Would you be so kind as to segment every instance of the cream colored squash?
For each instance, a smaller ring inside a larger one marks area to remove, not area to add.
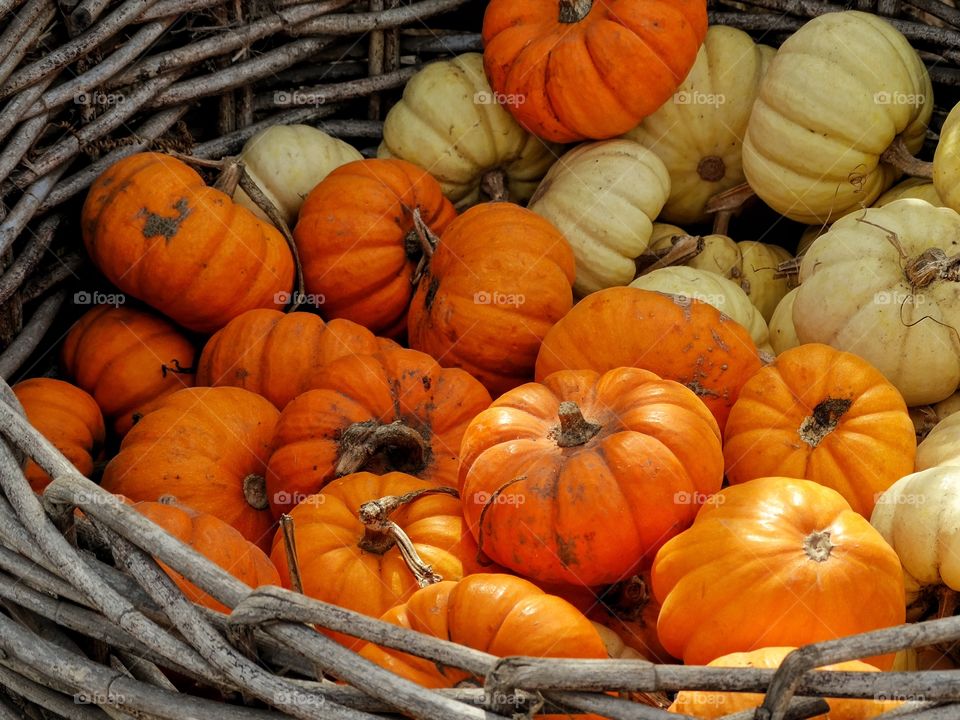
[[[429,64],[410,79],[404,90],[402,99],[389,111],[384,124],[384,139],[378,151],[378,157],[397,157],[423,167],[440,182],[448,198],[461,208],[481,201],[483,180],[491,173],[504,173],[509,200],[527,201],[559,154],[557,147],[544,142],[524,130],[503,106],[497,103],[484,73],[482,54],[468,53],[449,60]]]
[[[745,327],[759,350],[773,353],[773,349],[770,345],[767,325],[759,311],[738,284],[716,273],[684,266],[674,266],[654,270],[630,282],[630,287],[688,297],[707,303],[715,307],[726,316]]]
[[[924,440],[937,425],[947,417],[960,411],[960,391],[935,404],[910,407],[909,412],[915,426],[918,442]]]
[[[741,143],[760,80],[776,51],[768,46],[755,44],[749,35],[738,29],[718,25],[710,27],[693,67],[673,98],[626,136],[637,140],[656,152],[667,166],[671,180],[671,193],[661,217],[669,222],[682,223],[702,222],[708,218],[705,207],[709,198],[744,182],[741,157]]]
[[[933,183],[938,194],[942,199],[945,206],[960,212],[960,104],[956,104],[949,113],[942,126],[933,161]]]
[[[960,467],[943,466],[924,470],[900,479],[880,496],[871,516],[871,523],[898,554],[903,567],[908,603],[912,603],[923,589],[943,585],[953,590],[960,590]]]
[[[277,207],[291,228],[295,225],[300,207],[307,194],[333,170],[342,165],[362,158],[361,153],[349,144],[308,125],[276,125],[259,132],[248,140],[240,154],[249,176]],[[267,219],[266,215],[247,195],[242,189],[238,187],[233,199],[263,219]]]
[[[608,287],[627,284],[634,278],[636,270],[635,259],[647,248],[655,219],[664,205],[670,190],[670,179],[664,164],[651,150],[632,140],[616,139],[581,145],[563,156],[549,171],[528,205],[529,209],[551,221],[563,234],[573,249],[577,266],[574,290],[580,296]]]
[[[807,227],[803,232],[797,246],[796,257],[801,257],[819,236],[825,233],[829,228],[829,226],[817,225],[813,225]]]
[[[909,407],[938,402],[950,396],[960,384],[960,287],[957,261],[948,259],[960,253],[960,214],[946,208],[936,208],[922,200],[902,199],[881,208],[870,208],[838,220],[804,255],[800,270],[800,286],[794,306],[793,319],[800,342],[821,342],[859,355],[874,365],[900,390]],[[929,255],[937,252],[946,259],[937,260]]]
[[[899,136],[909,152],[916,153],[922,145],[933,106],[932,87],[925,66],[904,36],[885,20],[859,10],[824,14],[808,22],[784,42],[761,82],[758,96],[749,120],[743,146],[744,173],[751,186],[768,205],[789,218],[809,224],[832,222],[856,208],[868,206],[894,181],[899,171],[881,159],[882,154]]]
[[[642,654],[626,644],[623,640],[616,632],[604,625],[595,621],[591,621],[604,643],[610,658],[616,659],[647,660]]]
[[[874,207],[883,207],[896,200],[910,198],[924,200],[937,207],[942,207],[946,206],[937,192],[936,188],[932,182],[923,178],[911,177],[895,185],[880,196],[874,204]]]
[[[798,288],[794,288],[784,296],[773,313],[768,327],[770,342],[774,352],[778,355],[789,349],[800,345],[793,322],[793,307]]]
[[[915,463],[916,470],[921,471],[937,467],[955,466],[960,468],[960,413],[953,412],[937,423],[918,446]]]
[[[928,670],[953,670],[958,668],[949,656],[935,647],[925,647],[923,648],[909,649],[898,651],[895,657],[894,664],[890,671],[894,672],[916,672]]]

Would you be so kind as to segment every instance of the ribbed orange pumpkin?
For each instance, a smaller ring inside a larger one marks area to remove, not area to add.
[[[315,389],[303,393],[284,408],[277,427],[275,451],[270,459],[267,480],[268,496],[276,516],[287,511],[337,477],[362,470],[377,472],[404,471],[439,485],[456,486],[460,446],[464,430],[472,418],[490,404],[490,396],[479,382],[460,369],[444,369],[426,354],[406,349],[391,349],[374,355],[342,357],[319,371],[313,383]]]
[[[468,576],[458,582],[445,581],[421,589],[382,616],[384,621],[498,656],[514,656],[604,659],[608,657],[603,640],[588,619],[578,610],[562,598],[548,594],[528,581],[511,575],[479,573]],[[360,655],[404,678],[429,688],[447,688],[469,678],[469,673],[396,651],[369,644],[361,648]]]
[[[123,441],[119,452],[106,467],[101,485],[105,489],[137,501],[155,501],[168,494],[199,512],[212,514],[236,528],[247,539],[265,550],[271,545],[273,523],[265,493],[264,480],[266,463],[272,449],[275,427],[279,413],[269,401],[244,389],[231,387],[185,389],[164,398],[132,428]]]
[[[186,328],[200,332],[213,332],[246,310],[259,307],[282,307],[293,284],[294,268],[292,253],[280,232],[218,190],[207,186],[196,172],[180,160],[158,153],[138,153],[115,162],[95,180],[84,204],[81,223],[84,244],[95,265],[120,290],[147,303]]]
[[[716,422],[704,404],[687,388],[637,368],[620,368],[601,375],[591,371],[561,371],[546,377],[542,384],[529,383],[503,395],[469,424],[461,446],[460,486],[465,518],[481,550],[492,560],[535,581],[591,586],[618,582],[631,576],[663,543],[692,523],[701,501],[720,489],[723,477],[720,435]]]
[[[408,329],[410,346],[436,357],[444,366],[464,368],[483,383],[494,396],[532,379],[534,362],[542,340],[552,326],[572,308],[572,285],[575,275],[574,255],[568,243],[552,224],[531,211],[503,202],[476,205],[452,223],[442,237],[410,306]]]
[[[398,347],[392,341],[374,336],[369,330],[348,320],[336,319],[326,323],[318,316],[305,312],[284,313],[269,309],[255,309],[238,316],[209,339],[198,361],[197,384],[201,386],[232,386],[241,387],[261,395],[282,410],[290,400],[309,389],[316,373],[330,362],[344,356],[375,353],[380,349]]]
[[[602,372],[619,367],[639,367],[683,384],[695,392],[712,412],[722,430],[742,386],[761,366],[761,358],[747,330],[709,305],[698,300],[627,287],[615,287],[593,293],[582,300],[550,330],[544,340],[536,361],[536,376],[539,380],[556,371],[564,369],[589,369]]]
[[[176,503],[172,500],[163,502],[138,502],[133,505],[134,509],[235,577],[253,588],[265,585],[281,585],[277,570],[263,551],[250,542],[233,527],[211,514],[197,512],[191,508]],[[160,562],[161,566],[189,600],[202,606],[229,614],[230,609],[187,580],[184,576]]]
[[[79,388],[64,381],[48,378],[34,378],[15,384],[12,390],[22,405],[28,422],[60,451],[83,476],[90,477],[94,468],[94,461],[99,453],[105,438],[104,422],[99,406],[91,396]],[[29,457],[23,471],[34,492],[42,492],[52,479]]]
[[[879,495],[902,477],[913,472],[916,449],[915,430],[902,396],[881,372],[860,357],[822,344],[805,344],[782,353],[773,364],[760,370],[744,385],[727,421],[724,448],[727,478],[734,484],[765,476],[785,476],[811,480],[839,491],[856,511],[869,518]]]
[[[439,235],[456,216],[453,206],[444,196],[439,183],[425,170],[406,161],[394,159],[367,159],[346,164],[333,171],[311,191],[301,209],[294,235],[302,263],[307,292],[322,297],[322,310],[327,318],[345,318],[364,325],[375,333],[393,336],[403,332],[408,307],[414,290],[412,279],[424,250],[415,226],[414,213],[418,211],[423,223]]]
[[[740,652],[767,646],[799,646],[901,624],[905,621],[904,577],[899,558],[869,521],[854,511],[838,492],[810,481],[776,477],[760,478],[724,489],[700,510],[692,527],[667,542],[655,557],[651,577],[655,596],[662,606],[658,621],[658,636],[667,651],[689,664],[703,664],[730,652]],[[866,660],[882,669],[890,669],[894,658],[892,654]]]
[[[671,98],[693,65],[707,30],[706,0],[560,0],[554,3],[541,0],[490,0],[483,22],[484,64],[491,85],[520,124],[539,137],[558,142],[608,138],[627,132]]]
[[[78,386],[92,395],[117,434],[122,435],[163,396],[194,385],[193,365],[195,350],[190,341],[170,322],[150,311],[127,307],[96,306],[84,314],[69,331],[61,350],[61,361],[67,374],[72,377]]]

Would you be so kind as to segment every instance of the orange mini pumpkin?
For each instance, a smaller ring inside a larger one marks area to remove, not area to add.
[[[284,313],[269,309],[255,309],[238,316],[211,337],[204,348],[197,366],[197,384],[203,386],[231,386],[242,387],[263,396],[282,410],[290,400],[309,389],[316,373],[330,362],[344,356],[374,353],[383,348],[398,347],[392,341],[374,336],[369,330],[348,320],[334,319],[326,323],[318,316],[305,312]]]
[[[742,386],[762,365],[758,352],[747,330],[710,305],[699,300],[629,287],[614,287],[593,293],[582,300],[552,328],[545,338],[536,361],[536,376],[539,380],[556,371],[564,369],[589,369],[602,372],[619,367],[639,367],[683,384],[695,392],[713,413],[722,431]]]
[[[415,212],[426,227],[439,235],[456,216],[455,208],[444,196],[440,185],[427,171],[406,161],[395,159],[368,159],[348,163],[333,171],[311,191],[301,209],[294,236],[302,263],[307,292],[320,296],[325,317],[351,319],[376,333],[393,336],[403,332],[408,307],[414,290],[413,277],[424,251],[425,232],[416,226]]]
[[[723,475],[719,428],[709,411],[692,392],[678,384],[637,368],[620,368],[601,375],[591,371],[561,371],[546,377],[542,384],[529,383],[503,395],[471,422],[462,439],[460,477],[464,516],[482,552],[497,563],[538,582],[594,586],[627,579],[645,559],[648,563],[661,544],[691,524],[702,501],[720,489]]]
[[[552,3],[541,0],[490,0],[483,22],[484,64],[490,83],[519,123],[539,137],[557,142],[610,138],[628,131],[670,99],[691,69],[707,31],[706,0],[561,0]]]
[[[293,284],[294,267],[292,254],[281,233],[219,190],[206,186],[201,176],[183,162],[168,155],[148,152],[134,154],[112,164],[93,182],[83,208],[81,222],[84,244],[93,262],[108,279],[122,291],[146,302],[184,327],[199,332],[213,332],[244,311],[258,307],[282,307]]]
[[[155,501],[166,494],[199,512],[212,514],[234,527],[247,539],[264,549],[269,548],[273,524],[265,489],[265,466],[271,451],[278,411],[269,401],[244,389],[231,387],[185,389],[164,398],[132,428],[123,441],[119,452],[106,467],[101,485],[110,492],[124,495],[135,501]]]
[[[61,360],[67,374],[73,378],[78,386],[92,395],[117,434],[122,435],[161,398],[194,384],[193,366],[195,350],[190,341],[171,323],[155,313],[130,307],[97,306],[86,312],[71,328],[61,349]]]
[[[16,384],[11,388],[22,405],[29,423],[57,448],[83,476],[90,477],[94,468],[94,460],[102,448],[105,437],[104,421],[99,406],[91,396],[79,388],[66,382],[50,378],[33,378]],[[23,472],[34,492],[41,492],[52,480],[33,460],[28,458]]]
[[[268,495],[276,516],[287,511],[337,477],[364,470],[376,472],[404,471],[437,484],[456,486],[460,444],[466,426],[475,415],[489,405],[490,398],[484,387],[467,373],[457,369],[444,369],[427,355],[408,349],[389,349],[374,355],[342,357],[326,366],[315,376],[314,388],[297,397],[284,408],[277,427],[276,449],[270,459],[267,480]]]
[[[917,444],[915,430],[902,395],[881,373],[861,357],[821,344],[805,344],[782,353],[773,364],[761,369],[744,385],[726,424],[724,450],[728,480],[734,484],[765,476],[782,476],[809,479],[839,491],[855,510],[869,519],[878,496],[902,477],[913,472]]]

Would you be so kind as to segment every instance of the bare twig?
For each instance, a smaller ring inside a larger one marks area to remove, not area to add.
[[[59,292],[46,300],[35,310],[33,315],[16,338],[0,356],[0,378],[6,379],[12,377],[40,344],[55,319],[60,307],[65,299],[65,293]]]

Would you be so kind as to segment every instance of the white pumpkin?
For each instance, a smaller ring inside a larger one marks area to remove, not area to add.
[[[805,252],[800,269],[800,286],[794,305],[793,319],[800,342],[821,342],[859,355],[874,365],[900,390],[909,406],[939,402],[953,393],[960,384],[960,291],[956,266],[948,259],[960,253],[960,214],[946,208],[937,208],[922,200],[905,199],[842,217]]]
[[[910,198],[924,200],[937,207],[945,207],[946,205],[940,197],[932,181],[921,178],[911,177],[893,186],[876,200],[873,207],[883,207],[896,200]]]
[[[295,225],[300,207],[308,193],[334,169],[347,163],[362,159],[361,153],[349,144],[308,125],[276,125],[259,132],[248,140],[240,154],[249,176],[277,207],[290,227]],[[266,215],[248,196],[242,189],[238,187],[233,199],[263,219],[267,219]]]
[[[899,171],[881,159],[881,154],[899,138],[911,154],[920,150],[933,106],[932,87],[925,66],[904,36],[885,20],[867,12],[849,11],[824,14],[808,22],[782,44],[761,83],[744,139],[742,155],[745,177],[761,199],[781,214],[809,225],[832,222],[858,207],[869,206],[894,181]]]
[[[772,315],[768,328],[769,332],[770,344],[775,354],[779,355],[785,351],[801,344],[793,322],[793,308],[798,288],[794,288],[783,297]]]
[[[938,143],[935,151],[932,170],[932,180],[938,195],[942,199],[945,206],[960,212],[960,104],[956,104],[952,109],[942,125]]]
[[[918,446],[915,463],[916,470],[921,471],[937,467],[955,466],[960,467],[960,413],[953,412],[939,421]]]
[[[709,217],[705,210],[707,202],[712,196],[744,182],[741,155],[742,140],[760,81],[776,51],[771,47],[756,44],[744,31],[724,26],[714,26],[709,28],[693,67],[673,98],[626,135],[646,145],[664,161],[671,177],[671,193],[660,217],[670,222],[691,223],[704,221]]]
[[[817,238],[828,230],[830,226],[817,225],[812,226],[808,226],[803,232],[797,246],[796,257],[801,257]]]
[[[654,270],[634,280],[630,287],[682,296],[695,299],[712,305],[728,317],[746,328],[758,349],[773,354],[767,325],[759,311],[738,284],[716,273],[684,266],[673,266]]]
[[[387,115],[378,156],[404,159],[424,168],[439,181],[447,197],[461,208],[481,200],[484,181],[493,173],[502,173],[510,200],[525,201],[532,195],[540,181],[559,154],[557,147],[540,140],[523,129],[503,106],[497,102],[485,75],[482,54],[468,53],[452,59],[429,64],[412,77],[405,87],[402,98]]]
[[[670,179],[664,164],[651,150],[632,140],[616,139],[581,145],[563,156],[549,171],[528,205],[529,209],[551,221],[567,239],[575,254],[577,269],[574,290],[580,296],[605,288],[629,283],[636,274],[635,259],[648,247],[655,219],[664,205],[670,189]]]
[[[924,440],[937,425],[947,417],[960,411],[960,391],[937,403],[910,407],[909,412],[915,426],[918,442]]]

